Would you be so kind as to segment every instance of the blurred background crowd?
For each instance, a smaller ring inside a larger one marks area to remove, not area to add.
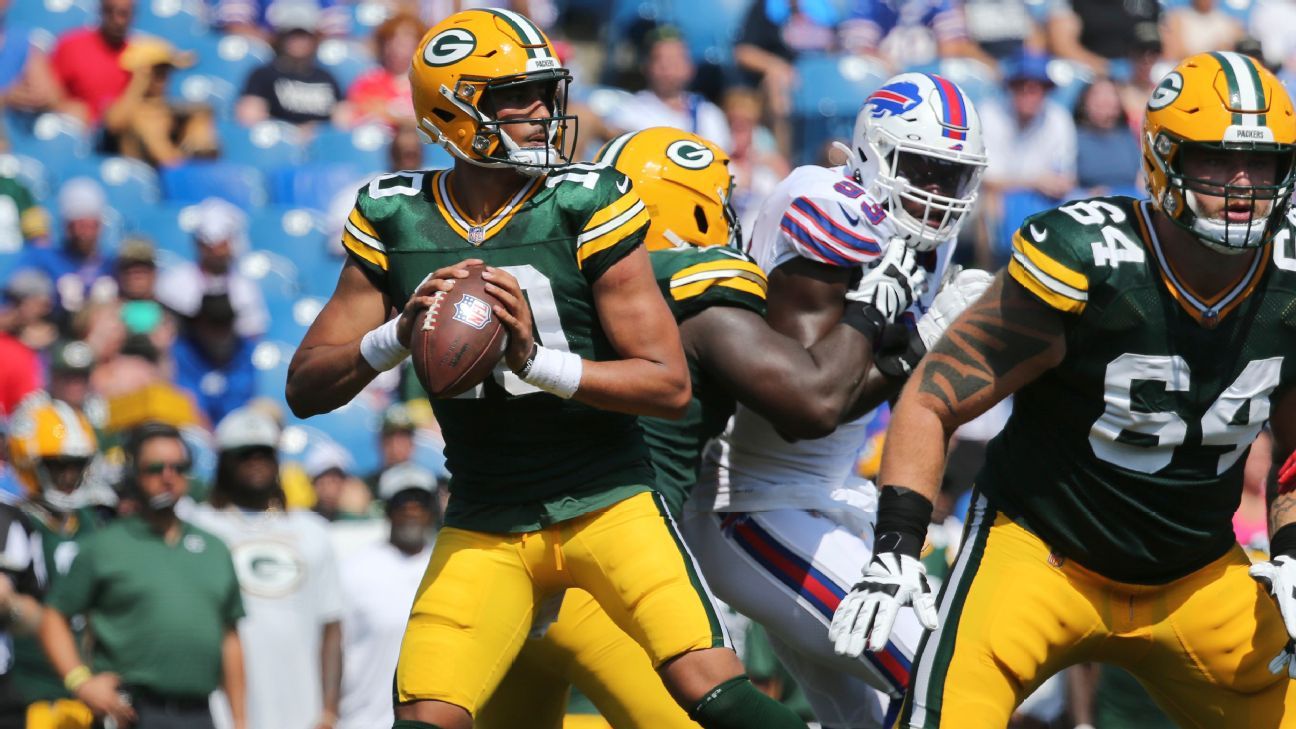
[[[994,269],[1004,262],[1011,230],[1026,216],[1064,199],[1101,193],[1140,194],[1139,126],[1149,90],[1177,59],[1206,50],[1238,50],[1261,59],[1291,87],[1296,76],[1296,0],[498,0],[0,0],[0,416],[11,416],[22,400],[42,391],[86,416],[98,443],[86,477],[87,508],[100,520],[132,507],[120,486],[123,436],[144,422],[175,425],[188,445],[188,499],[199,503],[221,488],[223,455],[273,452],[283,507],[318,513],[344,568],[342,606],[353,592],[381,602],[381,588],[355,588],[375,571],[344,564],[375,540],[397,542],[390,497],[411,488],[429,495],[405,538],[435,522],[447,480],[436,421],[409,370],[387,372],[349,406],[305,422],[292,417],[284,402],[285,373],[293,349],[331,291],[343,258],[338,236],[357,187],[376,172],[450,165],[446,152],[422,142],[412,127],[408,64],[425,27],[458,9],[495,4],[524,13],[546,29],[573,75],[573,110],[579,117],[578,156],[586,160],[609,138],[624,131],[665,124],[700,133],[731,153],[739,218],[749,228],[766,193],[797,164],[837,164],[830,142],[848,138],[859,104],[889,75],[904,70],[936,71],[960,84],[980,110],[990,159],[975,225],[966,226],[957,257],[966,264]],[[1020,726],[1155,727],[1160,720],[1123,674],[1074,671],[1050,704],[1022,711]],[[957,546],[959,505],[997,420],[992,414],[963,433],[933,534],[933,573]],[[1264,548],[1263,475],[1257,466],[1238,518],[1239,538],[1256,548]],[[755,630],[743,653],[766,689],[797,699]],[[266,437],[252,444],[221,439],[219,425],[229,418],[255,418]],[[17,504],[32,497],[14,464],[0,463],[0,491]],[[58,681],[24,689],[23,700],[57,700]],[[885,425],[861,453],[861,475],[870,476]],[[348,654],[372,657],[363,630],[346,638]],[[77,537],[60,521],[58,539]],[[320,618],[336,624],[345,607]],[[15,678],[26,670],[21,646]],[[407,557],[425,548],[407,541]]]

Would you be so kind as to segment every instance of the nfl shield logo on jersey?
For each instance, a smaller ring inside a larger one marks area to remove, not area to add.
[[[869,96],[865,103],[870,109],[870,113],[873,118],[882,118],[886,116],[898,115],[909,111],[919,104],[921,100],[917,85],[910,82],[898,82],[882,87]]]
[[[452,318],[478,330],[483,329],[491,320],[492,314],[490,305],[483,300],[468,294],[464,294],[459,301],[455,303],[455,312]]]

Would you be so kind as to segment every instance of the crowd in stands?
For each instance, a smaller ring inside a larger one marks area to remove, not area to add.
[[[87,416],[97,433],[103,467],[91,471],[97,508],[111,511],[127,501],[113,477],[127,432],[147,421],[176,427],[190,450],[188,497],[198,503],[218,493],[232,453],[278,475],[283,508],[312,510],[332,524],[329,538],[342,556],[342,586],[323,584],[309,602],[323,626],[360,620],[373,635],[398,636],[407,599],[373,587],[379,577],[421,571],[426,532],[441,512],[446,478],[435,419],[409,371],[385,374],[344,410],[302,422],[286,411],[283,387],[288,358],[335,282],[344,255],[337,240],[357,187],[376,173],[451,163],[412,128],[409,58],[427,26],[463,7],[498,4],[526,14],[547,29],[574,75],[571,110],[580,117],[577,154],[587,160],[606,140],[625,131],[667,124],[708,136],[732,155],[738,217],[749,227],[765,194],[797,164],[836,164],[830,141],[847,138],[859,105],[889,74],[908,69],[940,72],[960,84],[979,107],[989,155],[977,225],[966,226],[959,259],[991,269],[1004,263],[1010,233],[1025,216],[1065,199],[1092,194],[1142,194],[1139,134],[1143,107],[1158,78],[1179,58],[1202,51],[1238,50],[1264,60],[1290,87],[1296,80],[1296,0],[483,0],[0,0],[0,416],[12,415],[24,398],[42,390]],[[1095,726],[1155,726],[1154,719],[1102,703],[1124,679],[1102,674]],[[392,662],[389,645],[343,630],[345,654]],[[1263,549],[1263,524],[1250,491],[1238,534]],[[340,726],[361,726],[375,708],[342,696]],[[244,527],[209,513],[198,522],[236,543]],[[1062,712],[1047,707],[1020,715],[1018,726],[1046,726]],[[28,495],[0,460],[0,488],[16,501]],[[391,530],[395,552],[371,553],[375,527]],[[346,665],[347,682],[372,682],[382,674]],[[772,666],[761,679],[771,691],[790,691]],[[326,630],[306,641],[315,652],[337,638]],[[312,702],[338,711],[338,698],[310,694]],[[325,556],[311,570],[338,569]],[[244,644],[250,656],[276,650]],[[954,492],[945,512],[957,519]]]

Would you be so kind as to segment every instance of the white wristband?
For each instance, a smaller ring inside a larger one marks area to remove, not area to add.
[[[361,356],[374,369],[380,373],[389,370],[400,364],[411,353],[399,341],[397,333],[399,318],[394,318],[366,333],[360,343]]]
[[[519,376],[523,382],[565,399],[570,399],[579,388],[583,369],[583,362],[579,355],[541,346],[537,346],[532,360]]]

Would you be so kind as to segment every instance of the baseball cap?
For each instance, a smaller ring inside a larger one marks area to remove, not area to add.
[[[1042,83],[1046,86],[1052,88],[1055,84],[1048,74],[1049,57],[1044,54],[1032,52],[1023,52],[1010,62],[1006,81],[1010,84],[1019,81],[1036,81]]]
[[[268,7],[266,13],[266,20],[277,33],[286,33],[297,30],[313,33],[318,29],[320,18],[320,10],[318,5],[311,0],[277,0]]]
[[[240,242],[245,233],[247,224],[246,215],[238,208],[224,199],[209,196],[193,208],[193,234],[200,244],[208,245],[229,241]]]
[[[384,435],[396,432],[411,432],[415,430],[416,426],[409,409],[404,403],[396,403],[387,407],[383,412],[381,430]]]
[[[116,262],[118,269],[134,264],[142,264],[156,267],[156,248],[150,240],[141,236],[130,236],[123,241],[119,247],[116,256]]]
[[[222,452],[257,447],[263,447],[277,450],[281,431],[275,420],[263,411],[244,407],[233,410],[223,418],[217,426],[215,436],[218,450]]]
[[[95,360],[93,351],[86,342],[79,340],[69,340],[56,343],[51,350],[50,363],[51,371],[57,373],[66,373],[87,374],[94,368]]]
[[[59,215],[64,221],[102,217],[106,207],[106,197],[101,185],[92,178],[82,176],[73,178],[64,183],[58,194],[57,203]]]
[[[430,495],[434,493],[437,487],[437,477],[429,470],[410,461],[393,466],[385,470],[378,479],[378,495],[381,500],[388,501],[402,492],[409,490],[416,490],[425,492]]]
[[[54,290],[53,284],[47,274],[40,270],[28,268],[19,270],[13,274],[5,284],[3,293],[8,300],[17,302],[32,297],[52,297]]]
[[[307,475],[312,481],[327,472],[336,469],[348,474],[354,470],[354,462],[349,452],[332,442],[322,442],[314,445],[307,451],[303,463],[303,468]]]
[[[146,35],[138,35],[131,38],[120,58],[120,64],[123,69],[132,71],[164,64],[183,69],[192,66],[195,61],[195,54],[187,51],[179,51],[170,43],[162,38]]]

